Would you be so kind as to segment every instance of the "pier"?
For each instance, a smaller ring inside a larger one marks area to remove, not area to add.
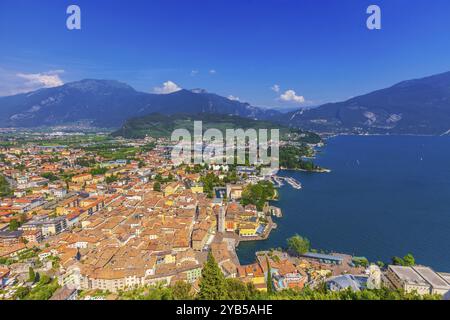
[[[273,176],[272,179],[275,185],[275,187],[279,187],[277,188],[284,186],[284,182],[288,183],[289,185],[295,189],[300,189],[302,188],[302,184],[297,180],[291,177],[285,177]]]
[[[284,186],[283,180],[282,178],[277,176],[273,176],[272,179],[275,185],[275,187],[280,187]]]
[[[285,181],[289,184],[295,189],[301,189],[302,187],[301,183],[295,179],[291,177],[287,177],[289,178],[285,178]]]

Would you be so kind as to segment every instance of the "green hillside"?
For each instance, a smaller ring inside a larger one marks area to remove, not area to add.
[[[203,131],[212,128],[219,129],[225,135],[225,129],[247,129],[251,128],[256,129],[280,129],[280,135],[282,139],[292,139],[307,143],[318,143],[322,139],[316,134],[282,126],[266,121],[255,120],[232,115],[212,114],[204,113],[192,115],[193,114],[186,114],[164,115],[155,113],[146,116],[129,119],[120,129],[112,133],[113,136],[121,136],[125,138],[142,138],[146,136],[150,136],[156,138],[169,138],[175,129],[186,129],[193,133],[194,121],[202,121]]]

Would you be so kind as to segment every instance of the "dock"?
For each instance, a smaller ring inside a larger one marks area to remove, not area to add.
[[[287,177],[289,178],[285,178],[285,181],[289,184],[295,189],[301,189],[302,187],[301,183],[295,179],[291,177]]]
[[[274,181],[275,185],[275,187],[279,187],[277,188],[284,186],[283,179],[283,178],[277,176],[273,176],[272,179]]]
[[[302,184],[297,180],[295,178],[289,177],[285,177],[273,176],[272,179],[274,181],[275,187],[279,188],[280,187],[284,186],[284,182],[288,183],[289,185],[295,189],[300,189],[302,188]]]
[[[275,206],[270,206],[269,209],[270,214],[278,218],[281,218],[282,216],[282,210],[279,208]]]

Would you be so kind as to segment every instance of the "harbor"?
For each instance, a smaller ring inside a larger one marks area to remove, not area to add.
[[[292,188],[297,189],[302,189],[302,184],[297,180],[295,178],[289,177],[272,176],[271,179],[277,189],[285,185],[285,183],[289,184]]]

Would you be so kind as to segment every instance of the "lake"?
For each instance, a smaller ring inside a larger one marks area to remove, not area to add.
[[[417,263],[431,266],[437,271],[450,271],[450,137],[386,136],[339,136],[328,140],[326,145],[317,156],[316,163],[332,170],[331,173],[310,173],[290,171],[283,171],[278,175],[294,177],[303,184],[303,189],[295,190],[287,184],[279,189],[280,199],[276,204],[283,210],[283,217],[275,220],[278,225],[267,240],[255,242],[242,242],[236,251],[242,264],[254,262],[256,251],[266,249],[286,246],[286,239],[297,233],[310,239],[313,248],[322,249],[328,252],[342,252],[366,257],[371,261],[389,262],[392,256],[403,256],[408,253],[413,253]]]

